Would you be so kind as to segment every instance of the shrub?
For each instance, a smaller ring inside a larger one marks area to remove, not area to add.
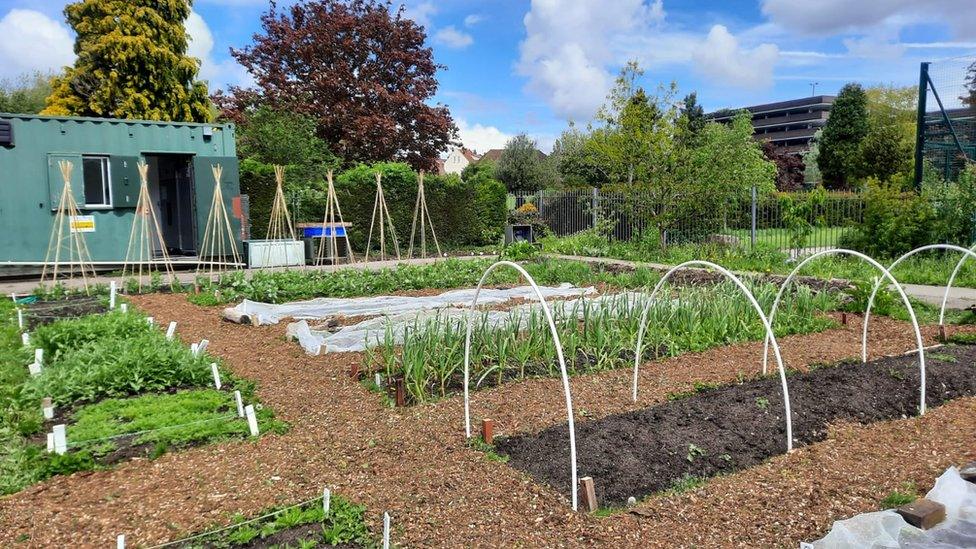
[[[851,248],[875,257],[893,258],[920,246],[936,241],[938,236],[936,230],[937,212],[930,201],[912,192],[904,192],[897,182],[882,183],[870,177],[866,182],[867,188],[864,195],[865,205],[863,221],[853,230],[843,235],[840,241],[841,247]]]
[[[139,337],[156,331],[142,315],[110,312],[105,314],[88,316],[81,318],[60,320],[46,325],[39,326],[31,337],[32,343],[45,351],[45,363],[50,363],[66,353],[96,341]]]

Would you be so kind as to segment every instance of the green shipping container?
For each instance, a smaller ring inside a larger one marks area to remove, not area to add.
[[[242,216],[238,165],[233,124],[200,124],[7,114],[0,113],[0,262],[44,262],[63,183],[58,162],[66,159],[73,163],[72,190],[82,215],[91,217],[95,230],[84,234],[87,245],[95,262],[122,262],[125,258],[140,186],[137,162],[146,162],[149,167],[149,192],[159,217],[166,246],[173,256],[195,256],[200,248],[213,197],[214,183],[212,165],[223,166],[221,188],[240,251]]]

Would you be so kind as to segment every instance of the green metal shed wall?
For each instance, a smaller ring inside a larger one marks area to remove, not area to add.
[[[61,194],[49,188],[49,178],[57,175],[57,189],[61,186],[56,159],[84,154],[108,155],[112,157],[111,171],[114,199],[113,209],[85,209],[80,200],[81,215],[94,215],[96,231],[85,235],[88,247],[95,261],[120,261],[125,258],[139,187],[138,175],[133,163],[144,155],[172,153],[193,156],[198,248],[202,238],[213,195],[213,177],[209,165],[223,164],[222,192],[239,240],[240,220],[233,216],[232,202],[240,196],[239,176],[233,125],[153,122],[86,118],[67,118],[0,114],[0,119],[11,121],[14,135],[14,147],[0,147],[0,261],[44,261],[55,215],[52,197]],[[72,184],[76,196],[81,186],[81,164],[75,163]],[[212,128],[212,137],[204,138],[205,128]]]

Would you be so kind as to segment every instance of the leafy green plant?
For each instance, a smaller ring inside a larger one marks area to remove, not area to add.
[[[917,489],[914,482],[909,481],[902,484],[902,487],[889,493],[880,503],[882,509],[890,509],[900,507],[915,501],[918,497]]]
[[[502,250],[501,258],[513,261],[522,261],[538,257],[540,252],[538,248],[531,243],[526,241],[519,241],[508,245]]]
[[[697,458],[705,455],[705,451],[701,448],[693,444],[688,444],[688,451],[686,456],[686,460],[690,463],[694,462]]]
[[[764,397],[756,397],[755,402],[757,407],[763,410],[768,409],[769,405],[769,400]]]

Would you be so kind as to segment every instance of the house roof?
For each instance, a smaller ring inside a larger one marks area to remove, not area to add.
[[[503,153],[503,149],[491,149],[481,156],[480,160],[486,160],[488,161],[497,162]],[[546,154],[536,149],[538,155],[541,160],[545,160],[547,158]]]

